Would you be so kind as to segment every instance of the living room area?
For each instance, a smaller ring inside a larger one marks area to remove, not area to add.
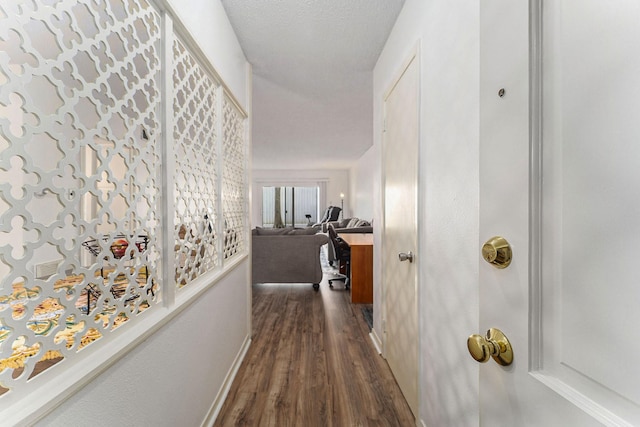
[[[298,248],[286,248],[286,252],[281,254],[269,246],[263,249],[265,239],[256,239],[255,234],[268,233],[262,229],[279,228],[296,229],[288,234],[323,234],[327,237],[326,241],[320,241],[322,255],[333,265],[335,254],[332,242],[328,241],[327,224],[331,223],[338,231],[351,233],[353,228],[358,224],[358,232],[370,233],[369,239],[373,240],[373,186],[376,170],[372,167],[368,152],[349,169],[303,170],[253,170],[253,200],[251,213],[254,237],[253,253],[254,265],[254,283],[267,281],[308,281],[315,285],[319,283],[319,263],[317,257],[300,261],[310,268],[306,271],[316,271],[316,274],[295,274],[287,278],[282,269],[277,269],[275,265],[287,264],[284,260],[289,256],[291,261],[300,259],[301,254],[295,252]],[[264,268],[273,269],[272,273],[263,272]],[[372,303],[372,294],[365,302]],[[272,264],[273,259],[284,261]],[[278,200],[278,208],[274,204],[274,200]],[[372,288],[371,282],[368,287]]]

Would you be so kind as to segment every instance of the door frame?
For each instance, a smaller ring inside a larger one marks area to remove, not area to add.
[[[421,40],[419,38],[412,48],[408,51],[383,94],[382,101],[382,119],[380,160],[381,182],[381,231],[380,236],[381,248],[380,253],[384,255],[386,248],[385,236],[386,224],[386,184],[387,180],[384,153],[387,142],[386,133],[387,99],[402,78],[410,64],[415,61],[418,68],[417,97],[417,160],[415,213],[416,223],[416,256],[413,261],[416,265],[415,284],[415,306],[418,336],[416,337],[417,359],[416,373],[417,377],[417,395],[418,403],[415,415],[416,422],[420,419],[421,399],[422,394],[420,377],[422,379],[421,348],[422,334],[420,318],[420,291],[419,280],[422,276],[420,259],[422,228],[419,220],[424,204],[421,185],[421,168],[420,168],[422,153],[421,143],[422,129],[421,110],[422,98],[421,94],[422,86]],[[389,308],[387,302],[387,287],[384,281],[387,267],[384,261],[384,257],[381,257],[380,293],[381,299],[380,307],[382,312],[382,337],[372,336],[372,340],[382,355],[386,360],[388,347],[386,321]]]

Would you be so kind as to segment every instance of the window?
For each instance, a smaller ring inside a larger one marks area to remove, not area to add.
[[[286,187],[263,187],[262,227],[283,227],[287,226],[300,227],[304,227],[316,223],[318,219],[318,209],[319,187]]]

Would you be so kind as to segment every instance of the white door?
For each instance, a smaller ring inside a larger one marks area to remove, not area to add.
[[[551,426],[640,425],[640,221],[640,3],[636,0],[485,0],[481,4],[480,246],[491,237],[501,235],[512,245],[513,262],[503,270],[481,260],[480,273],[480,333],[494,327],[503,331],[513,345],[514,363],[504,367],[491,360],[480,367],[480,421],[485,426]]]
[[[415,53],[402,69],[398,79],[387,93],[384,104],[386,125],[383,139],[384,185],[383,279],[385,336],[384,355],[414,415],[418,415],[418,332],[417,299],[417,275],[416,260],[400,261],[399,254],[415,254],[417,250],[417,222],[416,217],[417,195],[418,121],[419,67],[417,57]]]

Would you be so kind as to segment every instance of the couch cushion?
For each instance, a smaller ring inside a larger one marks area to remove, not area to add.
[[[298,229],[293,229],[286,233],[288,235],[315,235],[318,231],[314,228],[300,228]]]
[[[336,232],[340,234],[345,233],[351,233],[349,234],[358,233],[373,233],[373,227],[371,226],[359,226],[359,227],[336,229]]]
[[[356,224],[353,226],[356,227],[369,226],[372,224],[368,221],[364,220],[358,220]]]
[[[291,227],[279,228],[266,228],[256,227],[256,234],[260,236],[263,235],[284,235],[293,230],[293,228]]]

